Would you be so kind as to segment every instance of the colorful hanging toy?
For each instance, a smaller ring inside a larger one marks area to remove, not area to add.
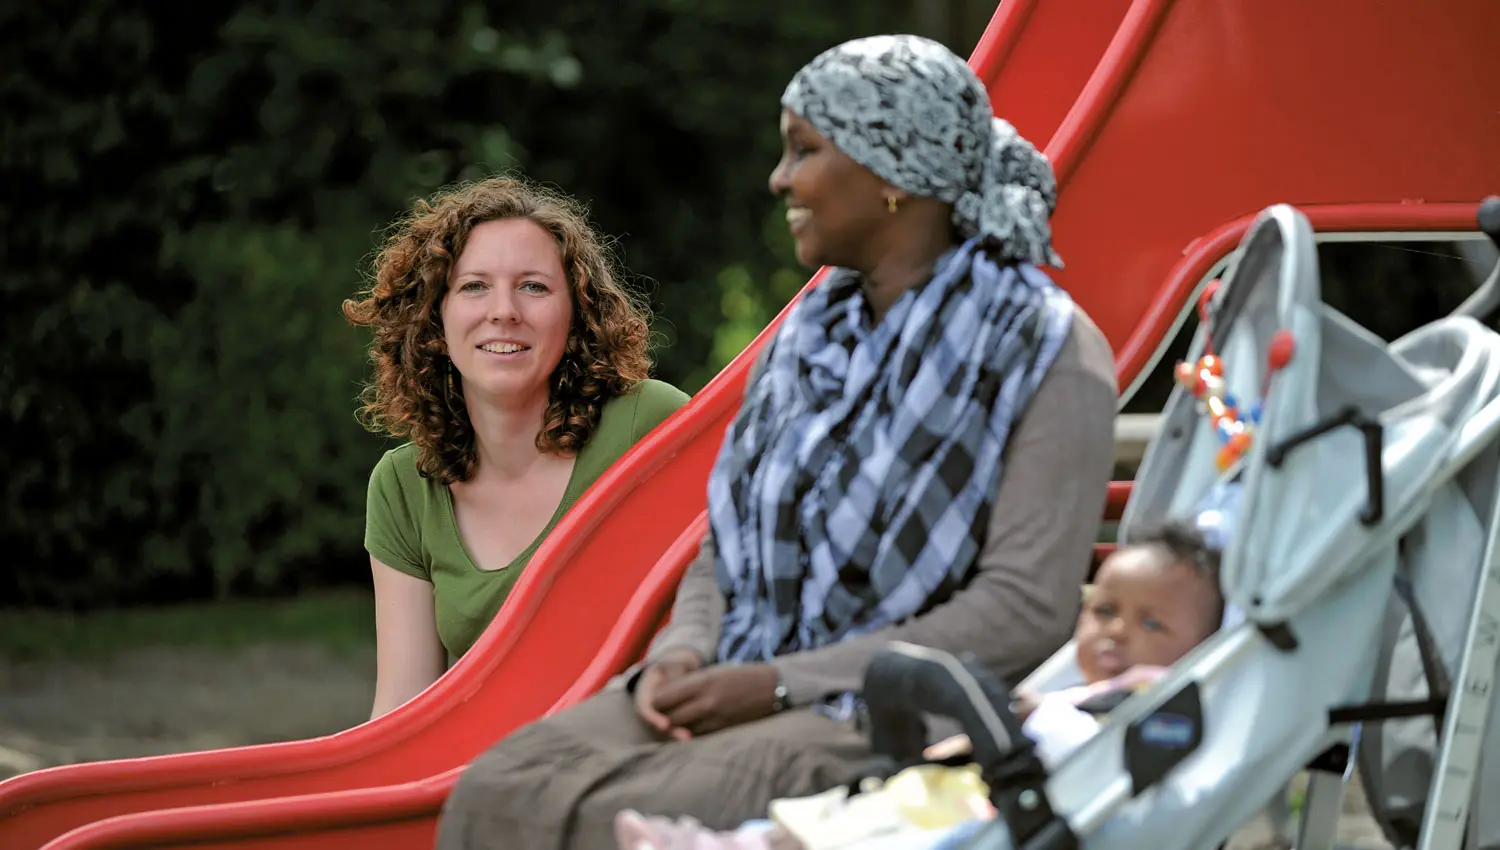
[[[1259,399],[1242,412],[1237,400],[1226,391],[1223,360],[1213,352],[1211,338],[1206,341],[1204,354],[1194,363],[1182,360],[1175,367],[1175,380],[1200,401],[1199,409],[1208,415],[1220,439],[1221,446],[1216,456],[1216,466],[1221,473],[1226,472],[1242,460],[1251,446],[1255,429],[1259,424],[1271,376],[1289,363],[1295,352],[1295,342],[1291,333],[1285,329],[1275,331],[1268,349],[1268,367],[1262,382]],[[1206,328],[1210,323],[1212,302],[1219,289],[1220,281],[1214,280],[1206,286],[1197,304],[1201,324]]]

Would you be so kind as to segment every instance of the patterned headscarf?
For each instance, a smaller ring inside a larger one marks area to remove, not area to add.
[[[915,195],[933,197],[953,205],[953,221],[963,239],[979,237],[985,245],[1010,260],[1061,267],[1061,260],[1052,249],[1049,218],[1056,203],[1056,181],[1048,160],[1003,119],[995,118],[985,87],[964,61],[936,41],[910,35],[884,35],[853,40],[823,52],[799,71],[786,88],[781,104],[805,120],[847,155],[895,187]]]

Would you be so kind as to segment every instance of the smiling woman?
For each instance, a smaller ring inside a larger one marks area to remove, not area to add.
[[[373,370],[362,411],[368,428],[410,441],[386,453],[370,476],[365,537],[376,592],[377,682],[372,718],[401,705],[439,678],[451,657],[464,655],[494,617],[536,548],[583,492],[633,444],[687,401],[687,395],[669,385],[648,379],[647,312],[617,281],[603,246],[575,201],[511,177],[495,177],[422,200],[399,226],[375,261],[373,285],[342,309],[352,323],[374,330],[370,353]]]

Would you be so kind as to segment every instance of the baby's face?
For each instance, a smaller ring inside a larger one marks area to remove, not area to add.
[[[1171,665],[1218,628],[1218,588],[1191,565],[1174,562],[1166,552],[1155,546],[1138,546],[1119,549],[1102,564],[1084,605],[1075,631],[1078,664],[1088,684],[1112,678],[1137,665]]]

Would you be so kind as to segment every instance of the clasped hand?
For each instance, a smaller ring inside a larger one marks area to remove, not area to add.
[[[689,650],[668,654],[646,668],[638,679],[634,695],[637,712],[644,722],[665,736],[681,741],[763,718],[773,713],[778,673],[768,664],[703,666],[701,659]]]

